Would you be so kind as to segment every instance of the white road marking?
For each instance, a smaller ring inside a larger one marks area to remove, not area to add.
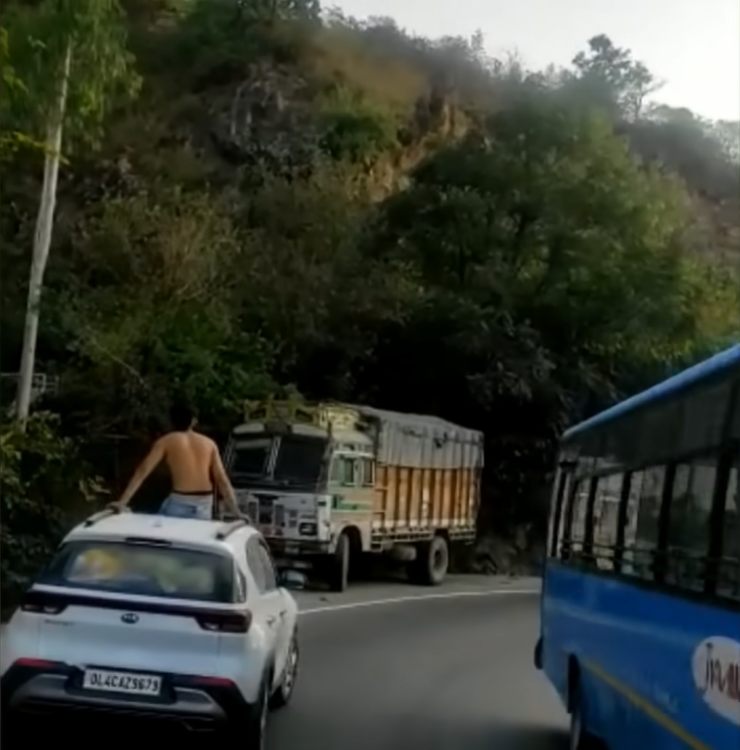
[[[299,610],[299,615],[306,615],[332,611],[345,610],[405,602],[464,597],[477,597],[503,595],[539,595],[540,591],[536,589],[504,589],[500,590],[451,592],[447,593],[399,597],[323,606],[303,610]]]

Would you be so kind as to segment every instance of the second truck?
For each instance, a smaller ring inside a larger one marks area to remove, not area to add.
[[[292,402],[269,401],[248,407],[245,422],[233,430],[226,451],[226,464],[240,504],[266,538],[280,564],[290,567],[311,566],[325,575],[334,591],[345,590],[350,569],[364,554],[389,555],[407,564],[412,581],[433,585],[442,582],[448,569],[451,543],[474,540],[483,465],[483,434],[434,417],[385,411],[366,406],[322,402],[313,406]]]

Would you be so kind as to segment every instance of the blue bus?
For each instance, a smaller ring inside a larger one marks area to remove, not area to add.
[[[568,430],[562,438],[552,496],[541,611],[541,633],[534,659],[553,684],[571,714],[570,745],[572,749],[605,748],[612,750],[740,750],[740,345],[733,347]]]

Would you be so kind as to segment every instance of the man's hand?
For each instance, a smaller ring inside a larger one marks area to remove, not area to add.
[[[128,504],[123,501],[119,499],[120,500],[111,502],[106,506],[110,509],[118,513],[121,513],[128,510]]]

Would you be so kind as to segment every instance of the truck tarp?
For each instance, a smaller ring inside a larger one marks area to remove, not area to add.
[[[438,468],[483,468],[483,433],[462,427],[436,417],[402,413],[377,409],[372,407],[352,405],[362,416],[378,424],[378,459],[381,463],[405,467]]]

